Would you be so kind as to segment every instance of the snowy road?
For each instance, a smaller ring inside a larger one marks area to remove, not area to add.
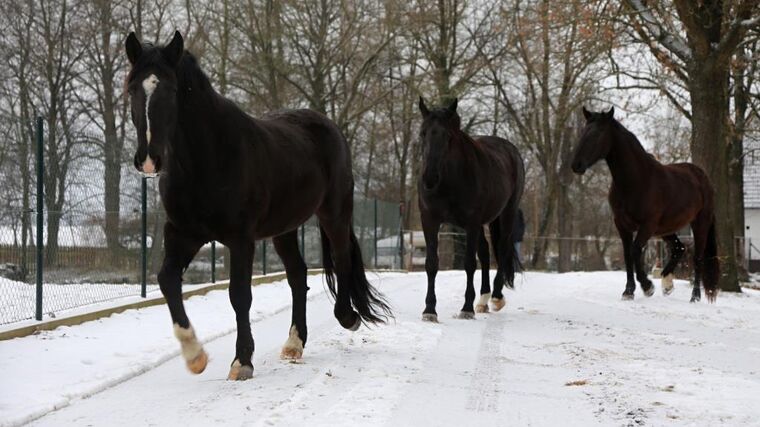
[[[234,349],[233,316],[224,291],[188,300],[187,309],[201,340],[217,337],[204,346],[212,358],[206,371],[198,377],[187,374],[174,340],[165,306],[155,307],[16,340],[0,342],[0,424],[14,425],[30,420],[37,426],[86,425],[161,425],[203,426],[215,423],[252,426],[419,425],[458,426],[487,423],[497,425],[757,425],[760,408],[760,292],[749,291],[742,295],[721,295],[716,305],[688,304],[690,290],[685,282],[676,282],[676,292],[668,298],[659,295],[626,303],[619,300],[625,273],[526,274],[518,283],[518,291],[507,293],[508,307],[500,313],[480,315],[473,321],[452,319],[462,304],[464,272],[443,272],[438,277],[439,325],[419,321],[424,298],[425,274],[383,274],[373,280],[392,302],[397,320],[389,325],[351,333],[343,330],[333,318],[330,302],[321,292],[320,277],[310,278],[309,337],[302,364],[279,361],[279,351],[286,338],[290,319],[289,290],[283,282],[254,289],[253,331],[256,344],[254,379],[240,383],[224,381]]]

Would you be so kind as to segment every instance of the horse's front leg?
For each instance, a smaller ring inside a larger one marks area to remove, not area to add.
[[[251,378],[253,374],[252,356],[254,351],[254,342],[251,331],[249,313],[252,301],[251,285],[252,267],[254,252],[254,243],[243,241],[229,247],[230,257],[230,275],[229,298],[235,312],[237,328],[236,349],[235,357],[232,363],[228,377],[229,380],[246,380]]]
[[[307,290],[307,267],[300,253],[298,246],[297,229],[283,235],[273,238],[274,247],[283,263],[291,290],[292,298],[292,318],[287,340],[281,351],[281,359],[301,359],[307,338],[306,312]]]
[[[646,297],[651,297],[654,293],[654,287],[650,279],[648,279],[646,270],[644,269],[643,256],[646,249],[647,243],[652,234],[651,228],[647,227],[641,227],[637,233],[632,246],[631,253],[634,260],[636,272],[636,277]]]
[[[180,342],[182,353],[188,368],[192,373],[199,374],[205,369],[208,359],[207,355],[198,341],[194,330],[191,325],[184,309],[182,294],[182,273],[189,264],[202,245],[201,241],[183,234],[167,221],[164,227],[164,243],[165,251],[162,266],[158,274],[158,280],[161,291],[167,303],[173,323],[175,335]]]
[[[488,302],[491,296],[490,279],[489,275],[490,263],[490,254],[487,240],[485,236],[485,231],[483,231],[480,236],[478,248],[478,255],[481,265],[481,287],[479,300],[475,308],[477,313],[485,313],[489,311]],[[493,235],[491,239],[495,238]]]
[[[663,269],[661,274],[662,278],[661,282],[663,295],[670,295],[674,289],[673,284],[673,273],[677,265],[685,251],[685,247],[675,234],[664,236],[663,239],[669,246],[670,254],[669,260]]]
[[[632,253],[632,248],[633,240],[632,233],[621,226],[619,222],[616,219],[615,223],[619,233],[623,246],[624,257],[626,268],[626,273],[627,277],[625,290],[622,295],[622,300],[632,300],[634,297],[635,288],[634,271],[634,263]]]
[[[422,321],[438,322],[436,308],[437,300],[435,292],[435,281],[439,266],[438,249],[438,234],[441,223],[431,218],[423,211],[421,217],[422,226],[426,244],[426,254],[425,265],[427,280],[427,289],[425,301],[425,308],[422,315]]]
[[[475,297],[474,282],[474,274],[477,266],[475,257],[479,239],[482,231],[482,226],[472,226],[467,228],[466,242],[465,265],[464,265],[467,278],[465,297],[465,301],[461,311],[458,317],[461,319],[474,319],[474,311],[473,306]]]

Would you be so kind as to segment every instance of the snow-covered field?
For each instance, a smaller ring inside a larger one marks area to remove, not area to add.
[[[32,424],[42,426],[81,425],[161,425],[204,426],[208,425],[361,426],[568,425],[758,425],[760,415],[760,292],[750,290],[741,295],[721,295],[716,305],[688,303],[690,288],[686,282],[676,282],[676,293],[666,298],[659,294],[646,300],[638,290],[635,302],[620,301],[625,275],[618,272],[556,274],[528,273],[518,282],[518,290],[507,293],[508,305],[503,312],[479,315],[472,321],[453,319],[462,303],[464,272],[439,273],[438,299],[439,325],[420,321],[425,285],[424,274],[384,273],[372,279],[393,303],[397,321],[388,325],[353,333],[343,330],[332,317],[331,303],[323,291],[321,276],[310,277],[309,338],[302,363],[288,363],[278,358],[290,324],[290,292],[284,281],[254,288],[253,328],[256,345],[254,379],[238,383],[225,380],[234,349],[234,317],[225,291],[218,291],[186,301],[188,313],[211,358],[207,371],[196,377],[186,371],[172,332],[167,308],[163,306],[125,312],[109,318],[0,343],[0,425]]]

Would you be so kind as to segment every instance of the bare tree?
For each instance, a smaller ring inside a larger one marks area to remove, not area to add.
[[[690,100],[690,110],[686,111],[692,123],[691,150],[693,161],[705,170],[715,187],[717,231],[722,263],[722,272],[719,285],[723,291],[740,291],[734,241],[736,210],[743,210],[742,197],[732,194],[737,190],[731,181],[741,178],[741,174],[735,172],[735,168],[741,169],[741,161],[733,158],[737,152],[732,149],[729,83],[731,76],[731,59],[751,29],[760,25],[760,4],[755,0],[706,0],[698,2],[675,0],[672,4],[658,3],[653,4],[640,0],[624,0],[630,12],[629,21],[638,39],[647,45],[655,58],[682,81]]]
[[[547,0],[529,1],[518,0],[501,8],[500,14],[513,39],[506,43],[511,46],[507,54],[489,62],[490,79],[498,94],[498,101],[503,107],[505,118],[513,130],[515,139],[534,157],[542,172],[543,188],[536,231],[539,236],[547,236],[555,216],[560,237],[568,237],[572,234],[569,186],[574,180],[570,171],[561,169],[564,160],[569,156],[572,144],[577,139],[578,111],[583,103],[590,98],[604,72],[600,65],[613,40],[611,28],[603,18],[607,1],[582,2],[578,1],[551,2]],[[543,263],[549,240],[534,244],[531,265],[537,266]],[[568,241],[564,240],[560,246],[560,271],[570,270]]]
[[[102,160],[104,173],[103,202],[105,214],[104,229],[107,246],[114,254],[120,247],[119,233],[121,198],[121,170],[125,162],[124,149],[126,137],[127,104],[124,99],[122,85],[118,83],[124,78],[125,62],[122,50],[124,27],[121,23],[126,21],[125,11],[118,3],[111,0],[99,0],[87,4],[84,8],[84,31],[85,36],[83,66],[78,81],[85,90],[77,94],[89,123],[97,128],[102,134],[102,141],[96,142],[102,153],[97,159]]]

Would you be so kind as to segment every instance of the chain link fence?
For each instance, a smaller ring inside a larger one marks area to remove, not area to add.
[[[131,296],[158,292],[157,275],[162,260],[163,226],[165,216],[159,203],[153,203],[146,211],[146,249],[142,248],[142,212],[121,212],[51,211],[43,212],[43,251],[41,313],[46,317],[55,317],[70,309]],[[34,318],[37,308],[36,226],[34,217],[37,213],[31,212],[28,221],[4,221],[0,226],[0,325]],[[355,199],[354,225],[367,267],[400,268],[400,256],[385,256],[383,251],[399,254],[398,247],[388,246],[398,241],[400,218],[397,204],[375,200]],[[227,249],[221,244],[209,243],[201,249],[183,275],[183,283],[198,284],[229,279],[229,258]],[[317,268],[322,266],[321,238],[316,218],[311,218],[298,229],[299,244],[308,268]],[[254,274],[264,274],[284,270],[270,239],[257,242],[254,263]],[[118,224],[118,238],[113,242],[109,241],[106,231],[109,217]],[[147,186],[147,200],[157,200],[157,183],[150,179]],[[146,279],[144,289],[142,282],[143,255],[145,257]],[[13,216],[0,214],[0,218]],[[56,230],[49,237],[49,230]]]
[[[5,184],[0,192],[3,202],[0,206],[0,326],[34,318],[55,317],[75,308],[131,296],[145,296],[158,292],[157,275],[163,256],[163,225],[166,219],[158,192],[158,180],[138,177],[129,163],[122,164],[120,179],[116,181],[118,210],[108,211],[98,207],[108,204],[103,170],[93,174],[91,153],[78,153],[88,167],[74,168],[68,178],[51,185],[52,172],[46,174],[44,160],[50,155],[43,139],[43,119],[38,117],[33,124],[23,125],[32,134],[15,144],[27,151],[13,154],[25,159],[19,163],[0,162],[0,170]],[[354,225],[367,267],[401,268],[401,257],[398,245],[401,219],[398,204],[357,198],[354,207]],[[226,280],[229,276],[229,253],[221,244],[209,243],[201,249],[183,275],[184,284],[198,284]],[[321,239],[317,220],[311,217],[298,231],[300,249],[309,268],[322,267]],[[270,240],[257,242],[253,273],[258,274],[282,271],[283,267]],[[84,133],[76,137],[91,142],[100,137]],[[59,170],[54,163],[50,169]]]
[[[584,271],[626,271],[622,241],[616,237],[574,237],[566,238],[553,236],[545,237],[525,236],[524,241],[519,244],[520,261],[524,269],[557,272]],[[462,261],[465,254],[464,233],[441,231],[439,235],[439,266],[440,270],[455,269],[463,269]],[[411,270],[424,270],[426,249],[423,232],[406,230],[404,234],[404,265]],[[669,249],[666,243],[659,239],[650,239],[644,254],[644,266],[651,273],[658,274],[669,258]],[[736,237],[737,258],[744,271],[754,272],[756,267],[760,267],[760,250],[748,239]],[[674,273],[678,279],[690,280],[693,275],[693,238],[689,235],[678,237],[686,247],[686,251],[680,261]],[[491,259],[492,268],[496,268],[496,259],[492,254]],[[490,235],[486,234],[490,245]]]

